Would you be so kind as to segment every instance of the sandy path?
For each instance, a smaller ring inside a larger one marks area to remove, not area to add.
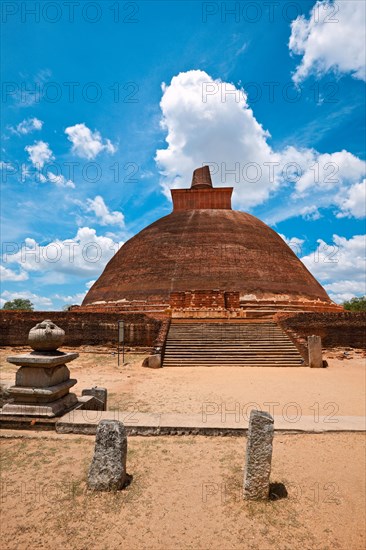
[[[343,352],[330,352],[326,355],[330,367],[323,369],[263,367],[250,367],[166,368],[153,370],[140,367],[144,356],[128,354],[126,358],[128,365],[118,369],[116,356],[106,351],[102,354],[82,353],[79,358],[70,365],[71,376],[79,379],[74,391],[81,395],[82,388],[98,385],[106,387],[109,393],[109,408],[119,408],[123,410],[138,410],[142,412],[159,412],[200,413],[203,407],[219,417],[226,414],[235,414],[246,415],[251,408],[260,408],[276,415],[293,416],[300,414],[307,416],[326,416],[330,420],[335,416],[365,416],[365,395],[366,379],[365,359],[358,350],[347,352],[350,359],[336,359],[336,355],[341,356]],[[16,367],[6,363],[6,356],[12,353],[20,353],[19,349],[13,350],[1,349],[2,368],[1,381],[5,384],[13,384]]]

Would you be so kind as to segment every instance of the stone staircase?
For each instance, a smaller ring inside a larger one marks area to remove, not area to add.
[[[172,320],[166,341],[163,367],[206,366],[242,366],[295,367],[304,366],[304,362],[297,349],[293,343],[275,322],[234,322],[230,321],[220,322],[205,321],[205,322]]]

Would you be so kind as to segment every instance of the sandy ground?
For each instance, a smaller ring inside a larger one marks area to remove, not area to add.
[[[33,439],[1,439],[2,489],[1,501],[2,511],[1,545],[4,550],[41,549],[49,548],[71,550],[110,550],[120,548],[131,550],[243,550],[362,550],[365,546],[365,434],[275,435],[271,481],[284,483],[288,491],[288,498],[264,503],[244,502],[241,495],[246,438],[199,437],[129,437],[128,472],[133,475],[133,482],[126,490],[116,493],[90,493],[86,487],[86,475],[92,457],[94,437],[50,435],[40,440],[40,434]]]
[[[134,476],[130,487],[115,494],[89,493],[85,482],[94,447],[94,437],[59,435],[51,432],[29,433],[2,431],[0,435],[1,457],[1,546],[5,549],[33,549],[111,550],[123,547],[129,550],[361,550],[365,547],[365,434],[357,433],[275,436],[271,481],[285,483],[289,497],[277,501],[262,503],[249,503],[242,500],[242,484],[246,437],[129,437],[128,472]],[[74,390],[80,395],[82,388],[98,385],[108,388],[110,408],[158,412],[198,413],[208,404],[219,416],[237,409],[244,415],[253,407],[290,415],[295,403],[304,415],[328,415],[329,420],[338,415],[365,415],[365,355],[356,350],[338,350],[327,353],[328,369],[286,368],[170,368],[154,370],[142,368],[143,355],[131,354],[126,355],[127,365],[118,368],[116,356],[104,349],[99,353],[81,352],[80,357],[70,365],[71,375],[79,380]],[[6,362],[6,356],[26,349],[1,349],[1,384],[13,385],[16,368]]]
[[[108,388],[108,408],[146,412],[157,412],[200,413],[204,410],[221,417],[234,411],[246,417],[252,407],[266,410],[272,414],[290,417],[298,415],[327,417],[328,422],[338,416],[362,416],[366,414],[365,408],[366,364],[365,353],[358,350],[343,350],[331,351],[325,354],[330,367],[323,369],[263,367],[199,367],[150,369],[142,368],[141,364],[145,355],[126,354],[127,365],[117,368],[117,357],[105,349],[98,353],[80,353],[80,357],[69,365],[71,376],[79,380],[73,391],[80,395],[83,388],[99,385]],[[1,348],[0,353],[1,367],[0,382],[5,385],[13,385],[15,377],[16,367],[6,362],[6,355],[29,351],[25,348]]]

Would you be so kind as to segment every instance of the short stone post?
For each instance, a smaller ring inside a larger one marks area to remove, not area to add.
[[[100,410],[106,411],[107,409],[107,389],[103,387],[93,386],[95,387],[83,389],[82,392],[82,396],[92,396],[99,400],[101,406]]]
[[[269,413],[262,411],[252,410],[250,415],[246,453],[246,458],[244,476],[244,498],[251,500],[260,500],[269,498],[269,480],[271,468],[272,452],[272,445],[274,429],[274,422],[273,418]]]
[[[94,455],[90,467],[88,475],[88,488],[95,491],[110,491],[122,489],[128,482],[130,478],[126,472],[127,446],[127,436],[125,428],[122,422],[114,420],[103,420],[99,422],[97,429]]]
[[[323,368],[322,349],[322,344],[320,336],[313,335],[308,337],[308,348],[309,366],[312,368]]]

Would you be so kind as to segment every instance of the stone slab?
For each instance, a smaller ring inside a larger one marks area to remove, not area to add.
[[[219,418],[208,417],[204,423],[201,414],[182,415],[175,413],[148,413],[125,411],[92,411],[74,410],[60,418],[56,425],[56,431],[60,433],[76,433],[94,435],[99,421],[105,419],[122,421],[129,435],[186,435],[190,434],[205,435],[238,435],[245,434],[248,429],[248,420],[242,420],[236,423],[234,415],[229,415],[225,422],[221,422]],[[290,422],[281,416],[274,416],[274,428],[276,432],[295,434],[302,433],[347,432],[366,432],[366,416],[345,416],[333,417],[329,423],[329,417],[303,416],[295,422]]]
[[[77,379],[70,379],[53,386],[41,388],[31,387],[13,386],[8,388],[8,392],[12,398],[14,398],[15,402],[21,404],[22,402],[27,403],[46,403],[60,398],[68,393],[69,389],[77,383]]]
[[[7,357],[7,362],[20,366],[40,367],[49,368],[64,364],[74,360],[79,357],[79,353],[73,352],[33,352],[26,354],[21,354]]]
[[[0,421],[3,416],[6,422],[6,417],[13,416],[23,416],[46,417],[50,418],[66,414],[64,413],[77,405],[78,401],[76,395],[69,392],[67,395],[50,403],[44,404],[26,404],[6,403],[0,413]]]

